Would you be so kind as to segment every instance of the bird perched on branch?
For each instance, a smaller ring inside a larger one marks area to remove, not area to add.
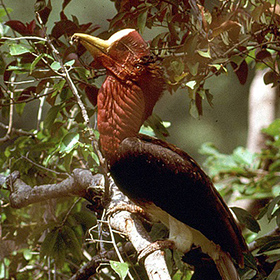
[[[222,279],[227,280],[237,280],[239,277],[233,262],[242,267],[244,263],[243,254],[248,249],[230,211],[208,177],[194,160],[186,153],[175,146],[164,141],[147,136],[138,134],[142,124],[151,114],[154,107],[164,90],[164,79],[162,69],[152,56],[148,46],[138,32],[133,29],[124,29],[112,35],[107,41],[90,35],[78,33],[74,34],[73,39],[80,42],[91,53],[95,60],[105,67],[107,71],[107,76],[98,93],[98,126],[102,151],[108,162],[109,170],[117,185],[129,198],[168,227],[170,232],[169,239],[174,242],[175,247],[183,253],[188,252],[193,246],[200,247],[202,252],[210,256],[214,261]]]

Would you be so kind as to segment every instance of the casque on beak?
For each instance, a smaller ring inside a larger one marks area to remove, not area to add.
[[[71,40],[75,42],[79,42],[91,53],[93,57],[100,55],[100,53],[106,53],[111,45],[111,44],[108,40],[104,40],[94,36],[86,34],[80,33],[75,33],[71,38]]]

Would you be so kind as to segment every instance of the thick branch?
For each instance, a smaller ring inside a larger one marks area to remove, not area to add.
[[[88,191],[89,187],[94,186],[94,190],[99,193],[103,191],[96,187],[97,186],[101,186],[101,181],[103,176],[99,174],[93,175],[90,171],[81,169],[75,169],[70,177],[59,183],[55,184],[49,184],[32,187],[24,183],[19,177],[19,173],[14,171],[8,179],[7,182],[11,190],[10,199],[10,203],[13,208],[21,208],[31,204],[47,200],[47,199],[63,197],[72,196],[77,196],[87,198],[89,197]]]
[[[134,215],[129,212],[125,211],[121,211],[110,217],[109,221],[111,226],[115,229],[125,234],[132,243],[138,254],[153,242],[151,238],[144,228],[141,222]],[[157,250],[146,257],[144,261],[145,268],[148,275],[149,279],[154,280],[164,279],[165,280],[171,280],[165,260],[163,251]],[[118,189],[114,184],[112,187],[113,194],[112,197],[112,201],[110,207],[113,207],[128,200]]]
[[[257,70],[250,88],[249,105],[248,126],[248,130],[247,147],[250,151],[255,152],[261,152],[262,149],[265,148],[266,136],[260,131],[266,127],[275,119],[276,101],[276,87],[272,88],[271,84],[268,85],[264,84],[263,77],[266,71],[264,70]]]

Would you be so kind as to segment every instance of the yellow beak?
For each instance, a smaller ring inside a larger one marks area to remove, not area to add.
[[[108,40],[103,40],[97,37],[86,34],[80,33],[76,33],[72,36],[71,40],[75,42],[75,41],[79,41],[92,55],[93,57],[97,57],[102,51],[102,53],[107,52],[107,51],[111,44]]]

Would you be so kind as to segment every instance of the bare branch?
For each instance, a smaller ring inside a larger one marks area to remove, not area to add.
[[[16,34],[14,39],[14,37],[4,37],[6,36],[1,37],[1,40],[8,40],[12,41],[25,40],[32,40],[47,41],[46,39],[42,37],[32,36],[28,36],[16,37]]]
[[[38,99],[40,100],[39,107],[37,115],[37,133],[40,129],[40,125],[42,117],[43,106],[46,99],[46,95],[47,95],[50,84],[48,81],[47,83],[43,93],[43,96]]]
[[[25,131],[21,129],[12,128],[11,133],[11,134],[15,133],[13,134],[24,135],[30,135],[28,136],[34,135],[33,133]],[[6,125],[0,122],[0,127],[4,129],[8,129],[8,125]]]
[[[10,103],[9,121],[9,122],[6,134],[3,138],[0,138],[0,143],[6,142],[6,141],[10,139],[10,135],[12,131],[13,121],[13,112],[14,104],[12,103]],[[11,100],[13,100],[13,99],[14,94],[12,90],[11,92]]]
[[[102,186],[101,188],[102,175],[99,174],[93,175],[90,171],[81,169],[75,169],[70,177],[59,183],[55,184],[49,184],[37,186],[32,187],[23,182],[19,177],[19,172],[16,171],[11,174],[7,180],[7,184],[11,191],[10,198],[10,203],[13,208],[19,208],[26,207],[27,205],[47,200],[47,199],[63,197],[76,196],[83,197],[89,199],[92,197],[94,192],[97,194],[101,195],[103,191]],[[92,191],[91,196],[89,196],[89,189]]]

